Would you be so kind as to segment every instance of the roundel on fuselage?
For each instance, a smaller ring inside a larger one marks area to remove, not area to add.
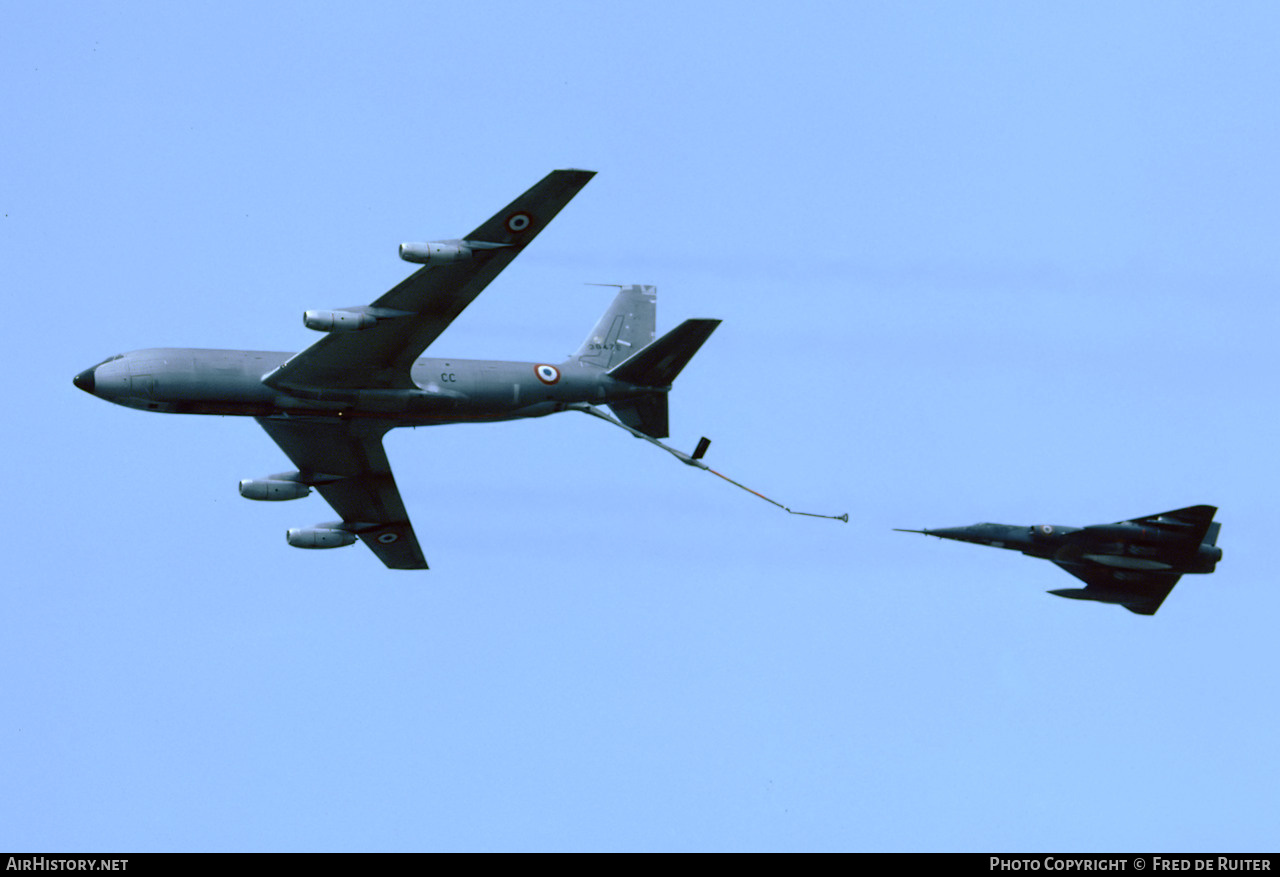
[[[534,370],[536,375],[541,382],[548,385],[552,385],[558,382],[561,376],[559,371],[556,367],[545,364],[537,364]]]

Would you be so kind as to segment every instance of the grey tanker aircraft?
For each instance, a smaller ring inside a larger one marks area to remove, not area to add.
[[[1047,593],[1067,598],[1118,604],[1137,614],[1154,615],[1183,574],[1212,574],[1223,553],[1216,543],[1221,525],[1213,520],[1218,509],[1208,505],[1200,505],[1110,524],[1075,527],[1056,525],[1019,526],[987,523],[951,528],[902,531],[1020,551],[1027,555],[1049,560],[1086,583],[1086,588],[1053,590]]]
[[[241,496],[257,500],[298,500],[316,489],[342,520],[287,531],[287,544],[302,548],[334,548],[362,541],[391,569],[426,569],[427,563],[401,499],[381,440],[393,427],[519,419],[576,409],[609,420],[702,469],[706,438],[691,457],[655,441],[668,435],[667,394],[674,380],[720,322],[712,319],[690,319],[655,341],[656,291],[650,286],[624,286],[575,355],[562,362],[508,362],[418,357],[594,176],[592,171],[557,169],[463,238],[401,245],[400,257],[423,266],[370,305],[304,312],[304,325],[326,334],[302,353],[169,348],[147,349],[114,356],[74,376],[74,386],[110,402],[147,411],[254,417],[296,466],[296,470],[239,482]],[[617,419],[601,413],[595,405],[608,405]]]

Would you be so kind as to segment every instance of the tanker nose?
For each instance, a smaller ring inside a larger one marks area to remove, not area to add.
[[[86,370],[76,375],[73,379],[73,385],[78,388],[88,393],[93,394],[95,389],[95,379],[94,374],[95,368],[86,369]]]

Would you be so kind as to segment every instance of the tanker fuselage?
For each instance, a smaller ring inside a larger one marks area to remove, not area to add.
[[[260,417],[313,414],[390,419],[407,426],[516,419],[549,415],[572,403],[602,404],[636,395],[638,388],[571,360],[557,365],[545,363],[426,358],[417,360],[410,371],[415,387],[406,389],[350,389],[296,388],[286,392],[266,386],[261,379],[287,361],[293,354],[279,352],[166,348],[140,350],[113,357],[79,374],[75,385],[112,403],[147,411]]]

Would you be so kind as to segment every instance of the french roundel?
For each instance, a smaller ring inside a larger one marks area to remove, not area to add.
[[[560,378],[560,373],[558,369],[553,366],[545,364],[540,364],[534,367],[535,373],[540,381],[545,384],[550,385],[557,383]]]
[[[377,537],[378,541],[383,544],[388,544],[396,542],[398,539],[398,535],[391,532],[381,534]]]
[[[1042,525],[1038,528],[1043,535],[1052,535],[1054,531],[1053,525]]]
[[[529,214],[522,212],[518,212],[507,218],[506,223],[507,229],[512,232],[521,232],[527,229],[531,224],[531,218]]]

